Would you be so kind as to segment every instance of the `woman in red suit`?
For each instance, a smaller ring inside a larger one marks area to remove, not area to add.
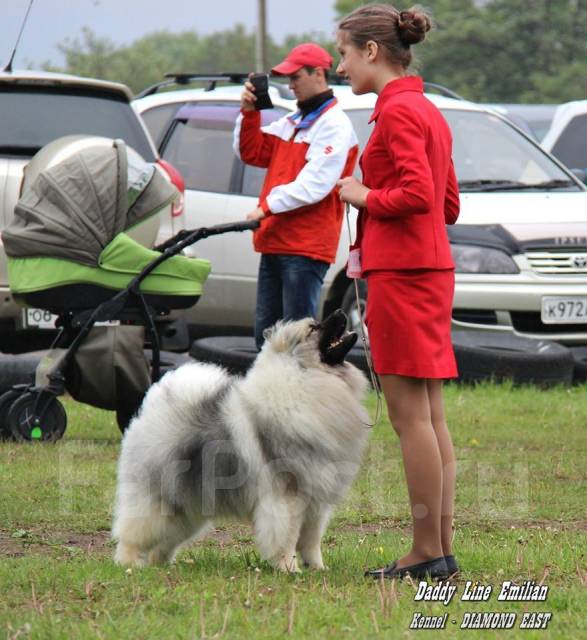
[[[386,399],[390,421],[399,436],[413,519],[413,543],[410,552],[386,567],[366,572],[374,577],[445,577],[459,571],[451,549],[456,468],[452,441],[445,421],[441,380],[457,376],[450,331],[454,281],[454,268],[445,225],[455,223],[459,210],[458,188],[452,161],[452,141],[449,127],[438,109],[424,96],[422,79],[406,74],[411,61],[411,45],[423,40],[432,23],[420,8],[400,12],[388,5],[361,6],[340,22],[336,43],[342,59],[336,72],[346,76],[355,94],[374,92],[379,95],[371,119],[373,129],[360,161],[364,183],[350,177],[339,181],[340,197],[359,209],[356,246],[360,251],[362,277],[366,278],[368,291],[366,319],[374,363]]]

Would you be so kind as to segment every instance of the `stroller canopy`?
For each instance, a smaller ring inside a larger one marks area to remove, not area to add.
[[[25,190],[16,207],[14,220],[2,233],[6,254],[11,293],[18,302],[50,310],[55,313],[96,305],[113,291],[124,289],[147,265],[160,257],[160,253],[152,251],[130,238],[124,231],[158,212],[176,197],[177,191],[160,173],[153,164],[146,162],[120,140],[112,143],[88,146],[54,165],[41,170]],[[185,308],[195,304],[210,271],[210,264],[207,260],[176,255],[162,262],[141,282],[140,289],[144,294],[159,297],[149,302],[160,309]]]
[[[88,266],[98,266],[101,252],[117,235],[158,212],[176,197],[177,191],[156,169],[153,164],[145,162],[133,150],[129,154],[123,141],[115,140],[111,147],[97,146],[82,150],[56,165],[41,172],[17,203],[13,222],[1,233],[7,255],[14,258],[40,256],[66,259]]]

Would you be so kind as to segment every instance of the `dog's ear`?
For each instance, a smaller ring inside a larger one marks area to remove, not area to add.
[[[263,332],[263,337],[265,341],[270,341],[272,337],[275,330],[275,325],[271,325],[273,326],[266,328]]]

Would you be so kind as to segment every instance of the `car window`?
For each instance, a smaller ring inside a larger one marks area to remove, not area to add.
[[[231,105],[210,103],[187,104],[177,112],[170,136],[161,150],[162,157],[178,169],[184,178],[187,189],[225,193],[231,192],[231,179],[236,159],[232,149],[232,137],[235,121],[239,111],[238,104]]]
[[[48,88],[13,87],[0,86],[0,148],[27,155],[31,155],[50,142],[65,135],[83,134],[122,139],[139,153],[146,160],[151,162],[155,160],[153,150],[136,114],[129,103],[110,93],[98,93],[87,90],[69,90]]]
[[[170,104],[159,105],[146,110],[140,114],[143,119],[156,146],[159,147],[166,132],[172,117],[183,103],[174,103]]]
[[[529,184],[558,179],[565,180],[569,177],[542,151],[500,118],[489,113],[447,109],[443,113],[451,129],[453,137],[453,155],[458,181],[499,180],[518,182]],[[372,113],[370,109],[347,110],[357,134],[361,149],[365,147],[370,131],[368,120]]]
[[[182,174],[188,189],[223,193],[240,192],[239,180],[235,180],[235,175],[242,173],[242,164],[234,154],[232,146],[235,123],[240,110],[239,103],[200,102],[185,105],[177,111],[169,138],[161,150],[163,158],[173,164]],[[257,184],[262,184],[264,170],[248,171],[248,166],[245,170],[248,189],[251,195],[258,195]],[[278,118],[285,111],[274,109],[262,111],[262,125]],[[252,192],[257,188],[257,193]]]
[[[494,104],[488,103],[483,105],[505,116],[524,131],[539,141],[543,139],[549,129],[558,105],[554,104]]]
[[[568,124],[552,149],[552,154],[563,162],[567,167],[574,168],[587,169],[587,114],[574,117]]]
[[[540,149],[500,118],[489,113],[460,110],[444,110],[443,113],[451,128],[453,136],[453,155],[456,171],[459,181],[493,180],[519,182],[525,184],[532,184],[554,180],[565,180],[569,177]]]

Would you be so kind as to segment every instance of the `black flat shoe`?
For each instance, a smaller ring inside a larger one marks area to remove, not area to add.
[[[419,579],[431,578],[436,579],[442,579],[447,578],[450,574],[444,557],[439,557],[432,560],[399,568],[396,567],[397,561],[383,568],[365,571],[365,576],[369,576],[375,579],[381,579],[382,576],[387,579],[391,579],[395,578],[400,579],[409,574],[412,578]]]
[[[460,570],[459,566],[456,559],[454,555],[448,555],[443,557],[446,563],[449,575],[450,576],[459,574]]]

